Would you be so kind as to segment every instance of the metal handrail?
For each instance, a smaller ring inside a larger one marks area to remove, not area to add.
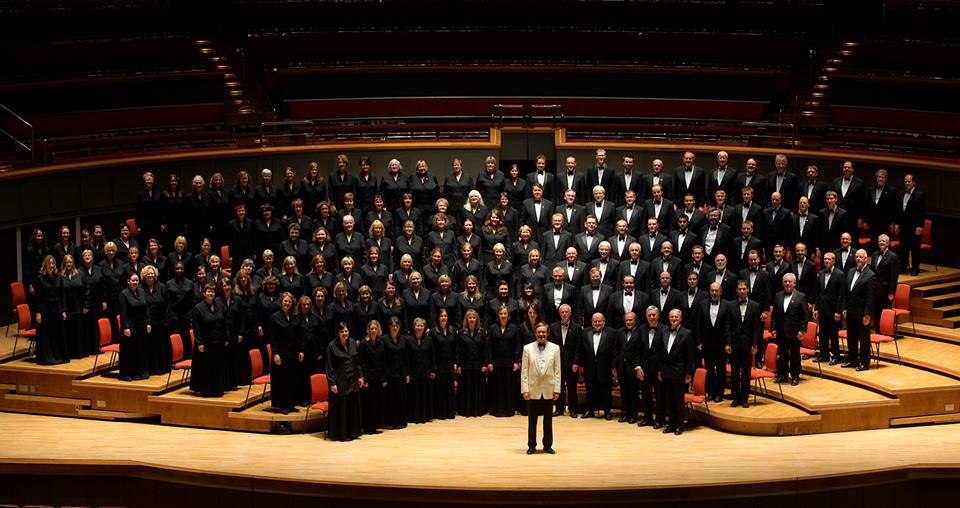
[[[30,132],[30,145],[28,146],[22,141],[15,136],[4,129],[0,128],[0,133],[2,133],[19,145],[31,153],[31,157],[33,157],[33,148],[35,144],[35,133],[34,126],[29,122],[11,109],[3,104],[0,104],[0,107],[22,123],[22,124],[26,125]]]

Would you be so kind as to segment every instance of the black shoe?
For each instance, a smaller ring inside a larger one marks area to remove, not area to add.
[[[553,455],[556,454],[555,450],[551,448],[544,448],[543,452],[549,454]]]
[[[612,415],[611,415],[608,410],[606,413],[605,411],[604,419],[608,421],[611,421],[612,419]]]
[[[811,356],[809,355],[803,354],[805,355],[801,355],[801,360],[807,360],[811,358]]]
[[[674,434],[678,436],[682,434],[683,432],[683,426],[679,426],[675,429]]]
[[[854,368],[858,367],[858,365],[852,362],[848,362],[841,365],[842,368]]]
[[[553,413],[553,416],[558,417],[556,416],[561,416],[565,413],[562,412],[564,411],[558,410]]]
[[[280,413],[284,415],[288,415],[291,411],[289,408],[285,408],[281,410],[280,409]]]
[[[718,395],[714,397],[714,402],[721,403],[725,400],[724,399],[723,395]]]
[[[834,366],[840,364],[840,360],[836,358],[834,358],[829,360],[829,364],[830,366]]]
[[[625,414],[618,419],[618,423],[624,423],[628,421],[628,418]]]
[[[130,376],[123,376],[119,377],[119,380],[123,381],[128,382],[132,381],[134,379]]]
[[[744,399],[741,403],[741,407],[744,408],[749,408],[749,403],[748,399]]]
[[[569,414],[570,417],[576,419],[578,417],[576,412],[572,411]]]
[[[629,418],[627,421],[627,423],[632,425],[633,424],[637,423],[637,419],[635,418]]]
[[[675,429],[671,426],[667,426],[663,428],[662,433],[667,434],[673,433]]]
[[[639,428],[640,427],[651,426],[655,425],[653,421],[648,419],[644,419],[638,423]]]
[[[533,455],[535,452],[535,448],[528,448],[526,452],[527,455]]]
[[[919,270],[917,269],[914,269],[910,270],[910,275],[914,276],[918,276],[919,274]]]
[[[793,378],[790,383],[793,386],[797,386],[799,383],[799,379],[797,378]]]
[[[856,371],[865,371],[869,370],[869,366],[863,365],[861,365],[856,367]]]
[[[591,410],[586,412],[579,417],[582,419],[591,418],[595,416],[594,413],[595,412]]]
[[[740,404],[739,400],[735,400],[731,403],[731,407],[739,407],[740,405]]]

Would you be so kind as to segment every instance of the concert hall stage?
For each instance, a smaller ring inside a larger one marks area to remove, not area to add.
[[[767,384],[767,389],[756,388],[756,402],[748,409],[730,407],[730,402],[691,405],[689,431],[679,437],[612,421],[555,419],[557,456],[525,456],[525,418],[458,418],[365,437],[349,444],[323,441],[324,412],[281,414],[270,411],[269,388],[242,389],[211,400],[190,393],[180,372],[129,383],[119,381],[108,354],[45,368],[27,358],[23,339],[13,352],[14,324],[0,340],[0,504],[164,506],[192,503],[211,505],[299,505],[314,501],[371,506],[470,504],[619,504],[632,502],[727,500],[732,504],[745,497],[800,505],[820,503],[818,495],[828,495],[832,503],[922,506],[956,484],[937,479],[960,478],[960,425],[960,382],[960,309],[960,270],[930,267],[918,277],[901,276],[901,281],[912,285],[911,307],[916,323],[901,322],[897,344],[883,344],[878,367],[862,373],[805,360],[799,386]],[[292,430],[294,435],[270,435],[282,428]]]

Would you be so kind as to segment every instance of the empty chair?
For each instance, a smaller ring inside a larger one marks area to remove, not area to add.
[[[311,410],[318,410],[326,412],[329,410],[329,401],[328,403],[329,392],[328,381],[325,373],[317,373],[310,376],[311,394],[311,405],[307,408],[304,420],[304,434],[306,431],[306,424]]]
[[[248,390],[244,400],[244,407],[247,403],[253,385],[262,385],[263,389],[260,400],[261,403],[265,398],[265,394],[267,387],[270,383],[270,374],[263,374],[264,367],[260,351],[257,349],[250,349],[248,353],[250,361],[251,382],[248,386]]]
[[[182,338],[180,334],[173,334],[169,336],[172,349],[172,369],[168,375],[166,386],[170,386],[169,385],[173,370],[178,370],[182,371],[180,384],[183,384],[192,368],[192,359],[183,359],[184,354],[184,350]]]
[[[817,364],[820,377],[823,377],[822,370],[818,357],[819,355],[819,351],[817,339],[818,331],[818,323],[811,321],[807,324],[807,328],[803,335],[801,343],[800,354],[803,355],[813,356],[816,363]]]
[[[901,315],[905,315],[910,316],[910,322],[912,326],[914,335],[916,332],[915,323],[912,318],[912,313],[910,309],[910,295],[912,288],[909,284],[901,283],[896,287],[893,305],[893,310],[895,314],[895,323]]]
[[[110,324],[110,320],[107,318],[100,318],[98,321],[98,327],[100,342],[100,353],[103,354],[109,352],[111,353],[110,360],[107,365],[107,369],[111,367],[116,359],[120,351],[120,344],[111,344],[112,340],[112,330]],[[99,359],[99,354],[95,358],[95,362],[93,367],[93,371],[96,371],[96,367]]]
[[[870,338],[871,344],[875,346],[875,357],[878,367],[880,359],[880,344],[894,342],[898,359],[898,364],[901,362],[899,348],[894,337],[895,325],[895,313],[893,309],[883,309],[880,320],[880,333],[871,333]]]
[[[755,382],[756,386],[764,391],[764,393],[768,393],[765,381],[767,379],[776,379],[776,362],[778,347],[776,343],[767,343],[764,353],[764,368],[758,368],[755,367],[751,369],[751,380]],[[782,400],[783,398],[782,386],[778,383]],[[754,395],[754,402],[756,402],[756,392]]]
[[[689,409],[692,416],[693,412],[693,403],[704,404],[707,411],[707,415],[710,416],[709,405],[706,401],[706,391],[705,386],[707,373],[705,368],[697,368],[694,374],[692,384],[692,393],[684,393],[684,403]]]

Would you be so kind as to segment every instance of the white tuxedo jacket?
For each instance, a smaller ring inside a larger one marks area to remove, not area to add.
[[[554,393],[561,393],[561,359],[559,346],[549,341],[546,345],[544,366],[542,372],[539,367],[539,352],[537,343],[533,342],[526,345],[523,350],[521,370],[521,393],[529,393],[530,400],[538,400],[542,398],[552,401]]]

